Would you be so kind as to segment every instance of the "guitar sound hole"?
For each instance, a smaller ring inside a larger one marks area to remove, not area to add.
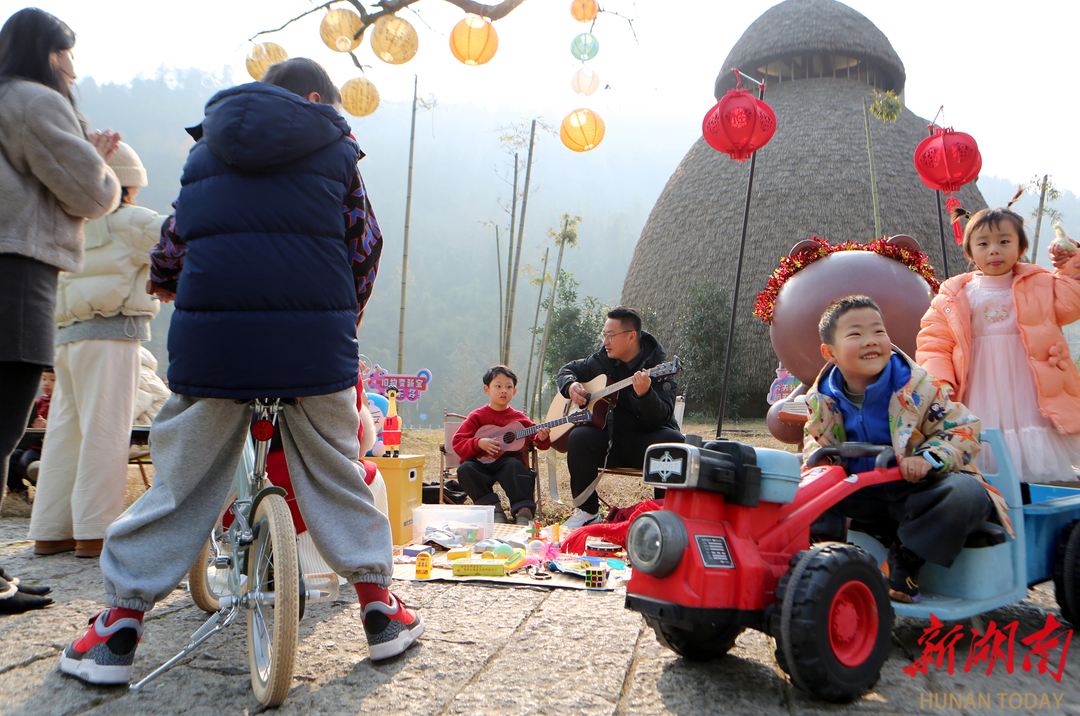
[[[506,432],[502,437],[502,442],[507,445],[514,442],[514,432]]]

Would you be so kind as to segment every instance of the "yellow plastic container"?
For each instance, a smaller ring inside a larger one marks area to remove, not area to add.
[[[363,458],[376,463],[384,480],[387,493],[390,522],[394,545],[402,545],[413,539],[413,509],[421,505],[422,496],[423,470],[425,462],[425,455],[403,455],[397,458],[386,457]]]

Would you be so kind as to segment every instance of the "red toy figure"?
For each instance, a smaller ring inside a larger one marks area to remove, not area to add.
[[[401,420],[397,413],[396,406],[396,397],[398,393],[397,388],[388,388],[386,392],[386,396],[389,402],[389,410],[384,422],[383,434],[383,440],[387,456],[396,458],[399,457],[399,451],[401,440]]]

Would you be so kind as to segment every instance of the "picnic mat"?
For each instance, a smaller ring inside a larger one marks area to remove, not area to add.
[[[433,562],[432,576],[430,580],[417,580],[415,573],[415,564],[395,564],[393,578],[405,581],[425,581],[484,582],[497,584],[552,587],[575,589],[586,589],[584,577],[548,570],[552,579],[542,580],[533,579],[524,569],[501,577],[491,576],[478,576],[458,577],[453,575],[450,569],[439,568],[439,565],[449,565],[445,551],[436,552]],[[525,528],[517,525],[495,524],[492,536],[503,539],[520,539],[527,542]],[[605,586],[598,589],[611,590],[624,586],[630,575],[630,569],[623,572],[611,571]],[[568,533],[560,533],[560,540],[566,537]]]

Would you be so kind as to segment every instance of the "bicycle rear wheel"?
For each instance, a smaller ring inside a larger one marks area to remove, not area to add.
[[[252,689],[259,701],[267,706],[277,706],[283,702],[291,686],[296,652],[299,616],[299,572],[294,525],[285,500],[278,495],[268,495],[260,501],[252,522],[258,529],[258,536],[249,548],[247,566],[249,604],[247,611],[247,633]]]

